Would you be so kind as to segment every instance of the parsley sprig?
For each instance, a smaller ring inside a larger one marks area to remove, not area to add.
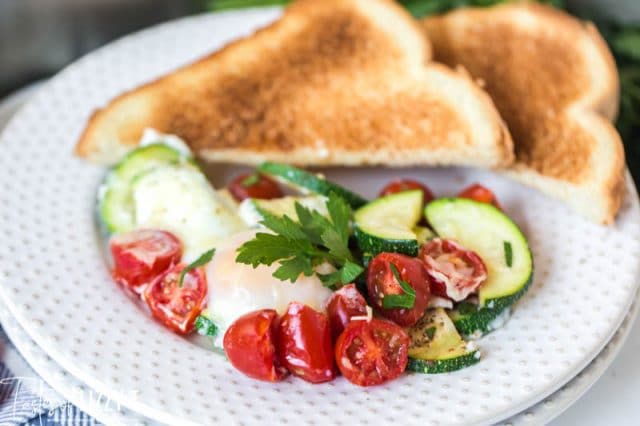
[[[263,220],[259,222],[274,233],[258,232],[254,239],[245,243],[238,249],[237,262],[251,265],[255,268],[259,265],[271,265],[278,261],[279,266],[272,275],[277,279],[294,282],[302,275],[309,276],[315,274],[315,267],[327,261],[338,269],[334,272],[327,274],[317,274],[326,287],[335,288],[354,281],[365,269],[358,263],[348,247],[352,211],[346,200],[331,192],[326,203],[329,218],[296,202],[295,206],[298,222],[286,215],[279,217],[260,209]]]
[[[401,287],[404,293],[402,294],[391,294],[383,296],[382,305],[383,309],[404,308],[411,309],[415,305],[416,293],[412,286],[402,279],[396,266],[392,263],[389,264],[390,268],[395,278]]]

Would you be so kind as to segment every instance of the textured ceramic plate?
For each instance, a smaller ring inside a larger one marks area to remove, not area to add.
[[[32,340],[13,318],[4,305],[0,302],[0,321],[3,329],[20,353],[39,376],[65,399],[93,417],[99,422],[109,425],[136,426],[146,426],[150,424],[148,420],[129,410],[123,406],[85,385],[63,369],[54,361]]]
[[[628,339],[637,317],[640,309],[640,293],[635,295],[635,300],[623,322],[607,345],[588,366],[564,386],[542,401],[501,423],[504,426],[537,425],[547,424],[561,414],[586,393],[601,377],[616,358]]]
[[[145,418],[121,405],[116,404],[105,396],[90,388],[65,370],[43,351],[28,335],[15,320],[0,300],[0,322],[4,330],[26,360],[45,381],[69,401],[93,416],[99,421],[106,424],[132,425],[141,426],[155,424],[149,419]],[[520,413],[501,422],[504,426],[533,425],[546,424],[562,413],[590,389],[612,363],[626,342],[640,307],[637,293],[635,300],[623,322],[607,345],[587,367],[568,383],[548,397]],[[33,87],[22,91],[7,102],[0,103],[0,129],[2,129],[8,120],[33,92]]]
[[[15,346],[39,375],[43,379],[66,399],[94,417],[102,423],[132,426],[152,425],[154,422],[114,403],[78,380],[62,368],[43,351],[24,331],[0,301],[0,323]],[[597,381],[612,362],[626,341],[633,324],[638,314],[639,303],[637,294],[636,299],[620,327],[601,353],[576,377],[560,389],[542,401],[523,412],[500,423],[505,426],[535,425],[546,424],[560,414],[579,398]]]
[[[334,424],[397,422],[421,424],[486,423],[506,418],[544,398],[572,378],[596,356],[621,323],[632,301],[640,271],[640,211],[632,182],[616,225],[606,228],[587,223],[556,202],[491,173],[461,169],[411,170],[367,169],[325,169],[326,175],[371,197],[389,179],[400,175],[424,179],[439,194],[450,194],[472,181],[480,181],[495,189],[503,205],[529,236],[536,263],[535,282],[506,327],[480,341],[485,357],[477,366],[451,374],[434,376],[408,375],[386,386],[366,389],[357,388],[340,379],[318,387],[293,379],[272,386],[242,377],[222,358],[173,335],[152,321],[113,284],[100,249],[101,243],[93,218],[94,195],[105,170],[73,158],[72,148],[91,111],[115,95],[192,60],[277,17],[278,10],[254,11],[188,18],[130,36],[86,57],[49,82],[9,125],[2,136],[0,163],[0,294],[13,315],[31,338],[65,369],[92,388],[146,416],[163,422],[220,424],[276,422]],[[223,184],[238,168],[218,165],[210,170],[213,184]]]

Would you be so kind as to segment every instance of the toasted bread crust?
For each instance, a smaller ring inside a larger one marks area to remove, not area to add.
[[[196,153],[208,160],[255,163],[269,159],[299,164],[378,164],[397,165],[420,164],[459,164],[498,167],[510,164],[513,160],[511,139],[491,99],[466,76],[431,63],[431,48],[418,24],[397,4],[389,0],[301,0],[288,7],[283,18],[246,39],[236,41],[225,48],[153,82],[119,96],[91,118],[76,148],[77,155],[101,162],[109,162],[119,158],[109,153],[135,146],[146,126],[183,137]],[[456,99],[434,85],[435,79],[459,94]],[[467,110],[456,104],[465,99]]]
[[[593,25],[583,23],[565,13],[544,5],[518,2],[485,9],[462,9],[442,16],[424,20],[424,27],[433,45],[436,59],[452,66],[463,64],[475,78],[480,78],[506,121],[515,143],[516,162],[510,175],[551,195],[564,200],[596,222],[611,223],[620,205],[624,183],[624,153],[619,136],[610,122],[616,115],[619,98],[619,82],[614,60],[604,41]],[[592,200],[587,201],[586,193],[591,193]]]

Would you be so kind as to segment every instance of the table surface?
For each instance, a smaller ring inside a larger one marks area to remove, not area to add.
[[[572,426],[577,425],[586,426],[615,425],[619,426],[640,424],[640,420],[635,417],[640,413],[640,368],[638,368],[637,358],[640,353],[640,315],[633,325],[627,341],[617,357],[598,382],[579,400],[550,424],[554,426]],[[24,98],[23,96],[9,98],[10,105],[0,99],[0,105],[5,107],[0,115],[0,122],[6,121],[8,109],[14,110]],[[0,123],[1,128],[4,123]]]

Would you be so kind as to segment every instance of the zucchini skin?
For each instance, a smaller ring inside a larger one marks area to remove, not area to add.
[[[459,334],[453,323],[443,308],[435,308],[426,312],[424,317],[415,325],[408,329],[411,342],[408,352],[409,357],[407,370],[426,374],[434,374],[450,372],[465,368],[478,362],[481,357],[480,349],[473,343],[465,342]]]
[[[184,163],[198,169],[197,165],[193,159],[165,144],[160,142],[136,148],[110,170],[105,177],[102,184],[103,191],[98,200],[98,212],[102,229],[108,234],[128,231],[133,225],[130,219],[117,218],[119,214],[123,213],[131,204],[131,187],[136,179],[153,169],[167,165]]]
[[[451,372],[466,368],[479,362],[481,358],[479,350],[475,350],[467,354],[450,359],[440,360],[425,360],[409,358],[406,371],[408,371],[425,374],[438,374]]]
[[[360,250],[373,256],[385,252],[401,253],[413,257],[418,256],[419,244],[414,230],[422,215],[423,195],[421,191],[413,190],[388,195],[377,199],[358,209],[354,214],[354,235]],[[391,226],[392,232],[388,232],[385,226]]]
[[[353,192],[341,186],[321,178],[309,172],[286,164],[270,162],[265,162],[256,169],[261,173],[285,180],[290,183],[299,186],[316,193],[327,196],[332,192],[346,200],[352,208],[356,209],[366,204],[368,200]]]
[[[356,225],[354,228],[354,234],[360,248],[364,252],[373,257],[378,254],[384,252],[392,252],[404,254],[413,257],[417,257],[419,250],[419,245],[417,240],[396,240],[380,238],[360,230]]]
[[[450,316],[459,333],[464,336],[473,336],[477,339],[495,330],[491,327],[491,323],[508,309],[522,297],[527,292],[533,281],[533,271],[524,286],[519,291],[514,294],[488,300],[485,306],[472,313],[463,315],[461,314]]]

